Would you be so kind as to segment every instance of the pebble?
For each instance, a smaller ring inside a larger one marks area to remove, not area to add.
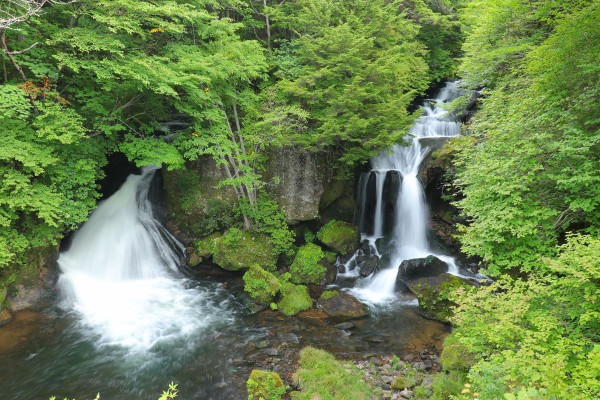
[[[399,394],[404,398],[407,399],[411,397],[414,393],[414,392],[407,389],[403,389]]]

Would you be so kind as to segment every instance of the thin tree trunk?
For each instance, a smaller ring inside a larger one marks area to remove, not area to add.
[[[7,56],[19,74],[22,79],[22,80],[26,81],[27,79],[22,69],[18,64],[12,55],[12,54],[8,49],[5,36],[5,31],[2,31],[2,33],[0,36],[0,41],[1,39],[3,53]]]
[[[270,22],[269,15],[265,12],[264,11],[266,27],[267,39],[267,46],[269,51],[271,51],[272,50],[271,45],[271,37]],[[267,1],[263,0],[263,12],[267,5]]]

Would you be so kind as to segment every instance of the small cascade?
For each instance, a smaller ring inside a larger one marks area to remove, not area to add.
[[[455,82],[449,82],[432,101],[428,101],[423,107],[423,116],[417,120],[405,139],[410,144],[406,146],[395,145],[388,151],[383,152],[371,159],[372,170],[359,178],[359,185],[357,218],[362,234],[362,238],[371,246],[371,253],[380,257],[380,271],[358,280],[352,291],[357,297],[369,304],[381,304],[396,298],[395,291],[398,268],[402,261],[414,258],[421,258],[432,254],[427,238],[428,224],[428,211],[422,184],[418,177],[419,169],[423,160],[432,149],[432,143],[438,140],[445,140],[459,134],[459,123],[443,107],[444,103],[456,98],[460,93]],[[386,215],[383,207],[386,178],[390,173],[401,174],[401,183],[395,195],[395,208],[392,215]],[[345,273],[341,274],[340,279],[357,277],[355,255],[345,265]],[[371,174],[375,174],[375,206],[373,218],[369,218],[372,208],[367,204],[370,197],[367,191],[373,189],[369,184]],[[458,267],[451,256],[433,254],[448,264],[450,273],[458,274]],[[393,220],[393,228],[387,238],[383,234],[383,227],[387,219]],[[367,225],[369,220],[373,221],[372,229]]]
[[[59,283],[63,297],[63,307],[77,315],[84,326],[104,344],[117,345],[136,350],[147,350],[160,343],[189,337],[211,322],[213,313],[207,312],[206,307],[208,294],[197,288],[191,288],[187,281],[178,272],[178,261],[184,250],[181,244],[155,219],[149,193],[154,176],[158,167],[144,167],[141,175],[130,175],[118,191],[100,204],[87,221],[75,234],[68,250],[61,253],[58,262],[61,272]]]

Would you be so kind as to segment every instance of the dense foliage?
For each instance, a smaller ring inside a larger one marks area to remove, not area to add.
[[[566,398],[591,399],[600,397],[599,321],[600,225],[600,122],[598,115],[600,64],[600,5],[593,1],[531,1],[503,0],[498,2],[472,1],[465,10],[464,20],[468,30],[460,72],[468,86],[484,89],[480,109],[466,127],[471,140],[453,141],[451,153],[456,154],[455,186],[458,190],[457,204],[468,219],[461,229],[463,250],[484,260],[486,271],[497,279],[491,286],[464,292],[457,298],[456,328],[445,346],[442,361],[445,371],[435,380],[433,398],[561,399]]]
[[[484,91],[486,97],[469,130],[480,140],[475,146],[465,149],[458,158],[457,182],[464,197],[458,204],[471,219],[462,236],[463,250],[470,254],[481,256],[489,265],[488,272],[494,274],[513,268],[527,271],[540,267],[539,256],[555,254],[558,241],[565,232],[574,229],[583,229],[595,234],[599,226],[600,186],[600,122],[597,111],[600,89],[597,83],[600,76],[600,33],[595,28],[600,21],[600,10],[596,2],[579,1],[567,8],[564,1],[542,1],[526,3],[506,0],[499,3],[486,2],[474,4],[468,16],[476,23],[465,44],[465,61],[461,67],[468,83],[475,86],[489,85]]]

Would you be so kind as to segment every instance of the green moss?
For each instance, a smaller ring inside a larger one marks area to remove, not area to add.
[[[339,294],[339,291],[335,290],[327,290],[322,293],[320,297],[320,300],[326,300],[334,297]]]
[[[266,236],[255,232],[250,232],[233,228],[228,231],[220,238],[216,240],[213,253],[213,261],[222,268],[231,271],[236,271],[249,268],[252,264],[257,264],[264,269],[270,271],[274,271],[276,266],[276,256],[274,252],[273,247]]]
[[[337,260],[337,254],[334,252],[329,251],[325,252],[326,256],[325,260],[330,263],[332,264],[336,262]]]
[[[394,379],[391,384],[391,388],[394,390],[402,390],[406,388],[412,388],[416,386],[422,382],[423,378],[422,374],[418,372],[415,368],[409,365],[402,369],[401,374]]]
[[[459,339],[455,334],[451,334],[445,339],[442,353],[440,357],[440,364],[444,370],[458,370],[466,372],[477,362],[476,357]]]
[[[419,302],[420,308],[432,317],[442,322],[449,323],[453,313],[453,308],[457,305],[452,301],[453,293],[459,288],[473,288],[470,284],[455,276],[448,274],[444,274],[438,277],[429,277],[417,279],[408,283],[409,288],[416,296]]]
[[[322,227],[317,234],[317,238],[328,247],[338,253],[343,254],[348,254],[354,251],[358,247],[359,241],[359,232],[357,227],[342,221],[332,220]]]
[[[246,383],[246,385],[248,396],[248,400],[280,400],[286,392],[286,387],[279,375],[275,372],[259,370],[254,369],[251,373],[249,378]]]
[[[277,304],[277,309],[287,316],[292,316],[302,311],[308,310],[312,307],[313,303],[312,299],[310,298],[308,290],[306,286],[290,284],[292,283],[283,282],[282,281],[280,291],[281,295],[281,299]]]
[[[255,300],[261,303],[267,304],[271,302],[279,290],[280,288],[280,284],[277,278],[270,272],[266,271],[256,264],[253,264],[243,277],[244,284],[244,290]]]
[[[291,393],[291,399],[296,400],[311,400],[315,399],[326,400],[361,400],[372,399],[381,397],[379,389],[372,387],[363,380],[361,371],[346,366],[337,360],[330,354],[325,351],[306,346],[300,353],[300,367],[294,376],[301,391]]]
[[[294,283],[315,284],[319,284],[325,279],[326,268],[319,263],[325,256],[325,254],[319,246],[311,243],[309,243],[299,248],[299,249],[290,268],[291,280]]]
[[[466,373],[464,372],[455,370],[448,373],[444,372],[440,372],[435,376],[432,387],[433,393],[432,400],[446,400],[454,397],[451,396],[458,396],[462,390],[466,381]]]
[[[197,242],[196,243],[197,253],[199,257],[206,258],[211,256],[215,252],[216,246],[222,235],[220,232],[215,232],[209,236]]]

